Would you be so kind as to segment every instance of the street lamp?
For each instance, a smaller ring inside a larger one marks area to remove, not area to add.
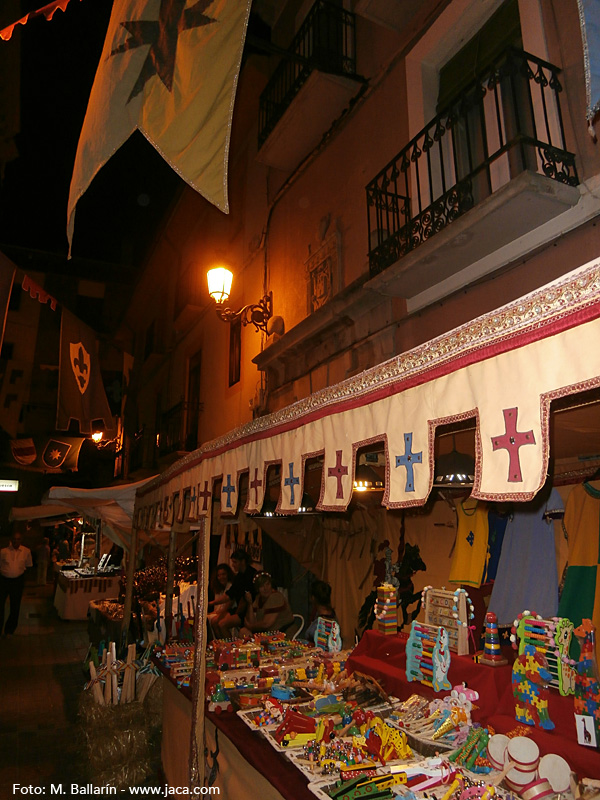
[[[222,321],[231,323],[238,319],[242,320],[241,324],[245,326],[252,322],[257,331],[262,330],[265,334],[270,335],[267,323],[272,318],[272,292],[266,294],[255,304],[249,304],[236,311],[224,306],[230,296],[233,274],[228,268],[221,266],[209,270],[207,275],[209,295],[214,299],[217,305],[216,310],[218,316]]]

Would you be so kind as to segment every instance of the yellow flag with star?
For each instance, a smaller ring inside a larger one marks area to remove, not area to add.
[[[250,8],[252,0],[115,0],[101,57],[91,92],[77,150],[68,203],[67,234],[70,248],[72,243],[76,205],[96,174],[137,128],[186,182],[222,211],[228,214],[227,169],[231,121]]]

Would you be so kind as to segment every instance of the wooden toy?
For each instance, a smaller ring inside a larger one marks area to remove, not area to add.
[[[538,774],[540,779],[546,779],[550,784],[554,793],[563,793],[568,791],[570,787],[570,781],[571,769],[568,763],[562,756],[552,753],[541,756],[538,767]]]
[[[375,606],[375,619],[374,629],[380,632],[388,635],[397,633],[398,625],[397,588],[390,583],[384,583],[377,587],[377,600]]]
[[[552,677],[547,668],[547,663],[542,653],[536,650],[533,645],[526,645],[523,653],[517,657],[513,665],[512,676],[513,695],[515,700],[515,711],[517,721],[527,725],[536,725],[547,730],[552,730],[555,726],[548,715],[548,703],[549,693],[547,686]]]
[[[461,588],[451,591],[426,586],[422,591],[422,602],[425,612],[425,624],[445,627],[448,633],[450,650],[459,655],[465,655],[469,653],[468,636],[468,621],[474,619],[474,608],[466,591]]]
[[[577,668],[574,705],[576,717],[579,743],[590,746],[596,746],[600,739],[600,687],[595,650],[595,627],[590,619],[583,619],[582,624],[575,629],[574,633],[580,644],[580,656]]]
[[[322,617],[318,617],[314,640],[316,647],[332,652],[339,652],[342,648],[342,644],[340,627],[337,621]]]
[[[562,696],[575,693],[576,672],[575,661],[569,657],[569,653],[574,627],[573,623],[566,618],[557,617],[545,619],[533,612],[525,610],[514,620],[511,632],[511,641],[514,649],[518,650],[519,655],[523,653],[526,646],[531,645],[545,657],[552,679],[548,684],[553,688],[557,688]]]
[[[479,659],[479,663],[491,666],[501,666],[507,664],[508,661],[501,651],[498,632],[497,617],[493,612],[487,612],[485,619],[485,636],[484,650]]]
[[[212,642],[212,648],[214,655],[214,661],[215,667],[221,670],[225,670],[246,668],[250,666],[258,667],[260,662],[261,649],[259,645],[253,642],[246,642],[231,640],[216,640]]]
[[[285,736],[292,734],[312,734],[313,739],[316,729],[316,723],[315,719],[307,716],[297,711],[288,708],[279,726],[274,734],[275,740],[280,744]]]
[[[411,627],[411,631],[406,647],[406,672],[408,681],[417,680],[434,688],[435,691],[448,690],[452,688],[447,676],[450,664],[450,657],[448,632],[444,627],[430,625],[413,621]]]

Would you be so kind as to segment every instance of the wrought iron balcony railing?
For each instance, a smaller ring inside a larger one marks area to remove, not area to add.
[[[288,54],[278,66],[261,95],[259,107],[259,148],[262,146],[308,78],[313,70],[355,77],[355,15],[325,0],[318,0],[311,9],[288,49]]]
[[[369,233],[369,260],[371,277],[378,274],[508,183],[523,171],[529,170],[572,186],[579,184],[574,155],[566,150],[560,99],[559,68],[524,52],[511,48],[427,125],[366,187]]]
[[[202,403],[188,403],[182,401],[168,411],[162,414],[158,442],[159,456],[164,456],[177,451],[189,451],[195,449],[198,445],[197,439],[198,435],[198,416],[202,408]]]

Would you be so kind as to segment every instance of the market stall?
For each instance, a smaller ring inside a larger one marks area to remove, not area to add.
[[[326,389],[269,416],[261,417],[187,456],[137,492],[134,525],[143,531],[188,520],[204,527],[204,554],[199,563],[199,585],[206,590],[210,522],[213,495],[218,491],[221,516],[237,514],[243,476],[248,486],[244,512],[250,517],[261,512],[267,493],[269,468],[278,464],[280,485],[276,512],[283,516],[296,517],[301,504],[309,459],[320,459],[320,494],[316,509],[322,512],[344,512],[351,503],[358,451],[367,444],[383,443],[385,484],[380,504],[391,512],[425,506],[434,484],[436,429],[468,422],[472,423],[475,465],[470,500],[520,504],[531,502],[547,483],[552,441],[550,421],[553,403],[563,404],[573,396],[573,404],[600,386],[600,262],[592,262],[558,281],[342,383]],[[199,594],[197,627],[196,692],[192,706],[191,785],[203,782],[203,766],[193,754],[203,751],[204,622],[206,595]],[[597,625],[600,621],[600,607],[592,592],[589,616]],[[593,571],[596,565],[577,562]],[[583,615],[572,620],[580,625]]]
[[[54,606],[62,619],[71,620],[85,620],[88,616],[88,612],[91,601],[118,597],[120,574],[116,573],[95,574],[87,574],[76,569],[58,571],[54,602]]]

